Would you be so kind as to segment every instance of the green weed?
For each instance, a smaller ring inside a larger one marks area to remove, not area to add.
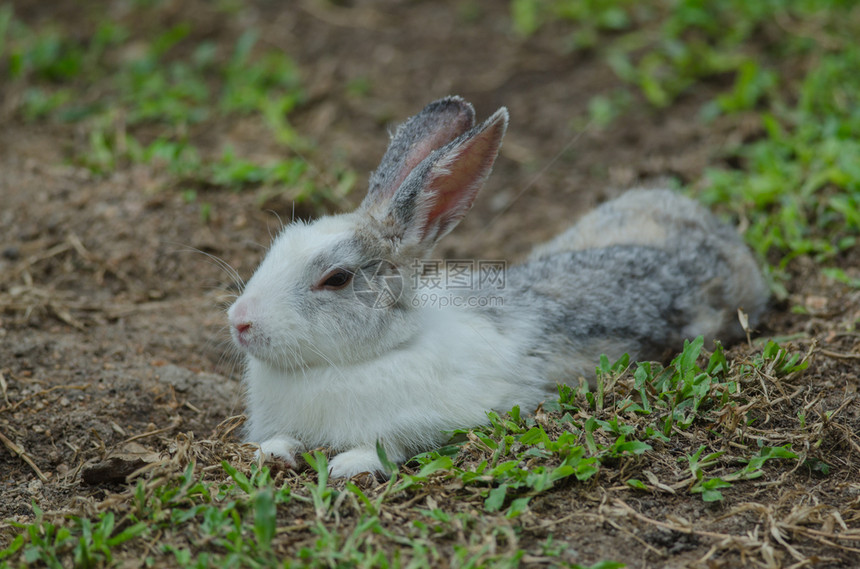
[[[737,218],[749,221],[745,237],[763,259],[774,264],[775,290],[783,298],[787,264],[798,255],[811,255],[818,261],[829,261],[856,245],[860,227],[860,149],[855,134],[860,128],[860,51],[855,40],[860,24],[860,16],[853,3],[840,0],[769,0],[755,3],[742,0],[678,0],[587,2],[568,0],[511,0],[512,25],[523,37],[539,33],[542,27],[553,23],[567,25],[578,38],[604,34],[604,57],[614,72],[656,108],[666,107],[700,84],[728,85],[702,106],[700,117],[707,122],[721,115],[758,113],[761,135],[728,150],[726,157],[740,167],[710,167],[694,191],[706,203],[732,212]],[[588,109],[589,123],[606,129],[629,105],[617,94],[593,97]],[[809,67],[806,76],[791,75],[789,70]],[[842,280],[853,285],[855,279],[848,277]],[[815,22],[809,30],[803,22]]]
[[[180,23],[152,38],[137,37],[129,30],[109,20],[97,24],[94,34],[85,40],[72,39],[60,26],[31,29],[15,18],[12,9],[5,5],[0,13],[0,77],[22,92],[17,114],[24,120],[75,123],[83,130],[87,145],[77,145],[71,160],[101,175],[134,163],[150,164],[167,177],[164,186],[191,185],[230,189],[265,188],[264,199],[274,193],[285,193],[297,203],[337,202],[351,189],[356,176],[339,165],[327,165],[326,179],[305,158],[314,151],[314,144],[297,133],[289,123],[289,116],[304,100],[301,78],[295,63],[281,51],[259,49],[256,31],[244,32],[232,46],[195,38],[191,24]],[[255,158],[238,155],[228,143],[221,143],[220,152],[202,148],[215,121],[257,118],[269,136],[259,141],[259,146],[280,146],[285,158],[262,163]],[[129,54],[121,58],[114,57],[118,51]]]
[[[578,388],[559,386],[559,400],[545,404],[544,412],[525,417],[517,407],[505,416],[490,412],[488,426],[467,431],[468,443],[422,454],[414,459],[415,468],[402,470],[389,462],[381,445],[377,451],[392,478],[372,493],[350,481],[342,485],[329,482],[327,457],[318,451],[304,455],[312,474],[288,482],[274,480],[269,469],[252,464],[246,472],[227,462],[222,463],[223,476],[208,479],[192,461],[178,474],[141,480],[129,492],[128,502],[116,513],[104,513],[92,519],[79,517],[49,522],[36,506],[34,523],[20,526],[23,531],[0,556],[59,568],[69,563],[84,567],[110,565],[119,550],[139,550],[156,534],[173,536],[150,555],[181,567],[228,566],[278,567],[286,557],[312,567],[432,566],[440,559],[452,558],[463,565],[518,567],[526,551],[498,544],[515,542],[506,528],[484,518],[499,515],[512,521],[527,511],[535,498],[572,481],[587,482],[643,460],[644,456],[685,431],[712,432],[716,442],[726,410],[751,403],[742,386],[758,373],[773,378],[788,377],[805,370],[807,359],[771,342],[745,364],[731,365],[718,345],[712,354],[703,354],[703,341],[690,341],[668,367],[640,362],[633,371],[626,356],[613,363],[603,357],[596,370],[608,389],[600,398],[585,385]],[[813,457],[801,457],[785,445],[754,444],[746,450],[708,451],[704,440],[697,451],[683,458],[689,471],[689,492],[717,502],[734,484],[767,476],[767,464],[777,459],[793,461],[802,459],[818,472],[826,472]],[[387,520],[392,508],[413,496],[432,495],[441,483],[449,487],[453,481],[462,500],[478,500],[479,514],[450,510],[455,501],[443,508],[415,508],[420,515],[407,526],[392,526]],[[445,548],[446,539],[467,527],[480,527],[479,539]],[[649,484],[628,476],[624,483],[633,490],[649,491]],[[297,509],[303,512],[300,522],[290,517]],[[342,528],[344,516],[354,521]]]

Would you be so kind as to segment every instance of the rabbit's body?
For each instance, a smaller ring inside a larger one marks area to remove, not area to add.
[[[251,360],[248,367],[250,420],[249,439],[260,442],[281,438],[286,432],[305,448],[325,446],[337,451],[357,449],[371,457],[358,470],[338,467],[350,454],[341,452],[330,463],[335,474],[348,475],[378,468],[375,445],[377,440],[381,442],[392,460],[401,461],[418,452],[432,448],[444,441],[444,432],[484,423],[489,409],[509,410],[514,403],[532,411],[547,395],[548,381],[533,372],[540,367],[523,361],[529,357],[516,330],[502,330],[488,318],[451,308],[437,309],[421,310],[422,330],[379,357],[352,364],[321,366],[289,371],[276,368],[258,360]],[[476,333],[483,339],[481,345],[474,342]]]
[[[507,269],[503,287],[439,290],[427,286],[415,273],[415,261],[428,258],[434,244],[464,216],[494,161],[508,117],[503,110],[473,129],[471,106],[457,97],[435,102],[399,129],[373,178],[367,199],[355,213],[324,217],[311,224],[293,224],[285,228],[229,313],[234,340],[247,353],[248,439],[260,443],[262,453],[291,461],[300,450],[324,445],[340,453],[329,464],[334,477],[381,469],[375,446],[379,441],[396,462],[444,442],[444,432],[485,422],[487,410],[507,411],[516,404],[526,413],[555,392],[556,383],[592,376],[600,353],[615,358],[626,352],[634,359],[655,359],[681,347],[682,340],[700,335],[730,341],[742,335],[735,311],[744,307],[754,324],[766,304],[767,290],[752,257],[735,233],[694,202],[665,190],[634,190],[596,209],[570,229],[537,249],[525,263]],[[383,305],[362,301],[366,295],[391,289],[395,294]],[[444,295],[445,303],[426,301]]]

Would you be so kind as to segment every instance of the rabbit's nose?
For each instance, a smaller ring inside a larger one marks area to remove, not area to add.
[[[252,331],[253,326],[251,322],[245,321],[240,321],[233,324],[234,334],[235,339],[240,346],[247,347],[251,341],[253,329]]]
[[[237,336],[241,343],[246,342],[251,333],[252,325],[250,322],[240,322],[233,325]]]

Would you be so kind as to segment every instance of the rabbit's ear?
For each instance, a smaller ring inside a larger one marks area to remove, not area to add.
[[[413,169],[419,164],[433,151],[449,143],[469,130],[474,124],[474,110],[471,104],[459,97],[453,96],[438,100],[429,104],[420,112],[398,127],[379,166],[370,178],[368,194],[361,206],[371,207],[388,201]]]
[[[387,216],[404,244],[418,246],[427,251],[454,227],[470,209],[478,192],[489,174],[499,151],[508,121],[508,111],[502,107],[485,122],[433,152],[412,170],[394,194],[387,206]]]

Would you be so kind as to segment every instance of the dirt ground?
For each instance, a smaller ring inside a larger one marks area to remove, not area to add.
[[[84,497],[103,498],[116,486],[82,482],[82,468],[132,441],[153,453],[179,432],[204,440],[224,419],[243,413],[240,366],[230,350],[224,312],[233,286],[229,275],[201,251],[221,258],[245,277],[251,274],[282,219],[312,214],[276,197],[262,204],[256,191],[200,190],[212,207],[208,223],[201,220],[199,203],[187,203],[156,167],[129,165],[104,178],[66,163],[80,136],[71,125],[27,124],[7,112],[0,133],[0,434],[9,440],[0,451],[0,519],[30,522],[34,500],[45,510],[73,510]],[[718,164],[727,145],[756,133],[741,117],[705,125],[696,117],[702,104],[723,86],[719,81],[704,84],[664,112],[634,101],[626,117],[604,130],[584,124],[590,98],[622,87],[598,51],[566,53],[561,30],[523,41],[511,33],[506,1],[482,5],[476,20],[463,19],[457,2],[392,2],[320,4],[306,1],[289,3],[259,2],[231,21],[198,4],[162,3],[152,13],[152,25],[192,19],[196,30],[233,37],[249,26],[259,27],[264,44],[282,49],[298,62],[310,97],[292,116],[296,129],[321,143],[314,163],[324,165],[328,156],[344,156],[362,176],[350,200],[355,204],[387,142],[387,129],[437,97],[457,93],[473,103],[481,119],[505,104],[512,118],[498,164],[472,212],[437,252],[446,257],[521,258],[532,245],[562,230],[588,208],[632,185],[673,177],[687,183],[698,179],[706,166]],[[799,352],[818,342],[812,365],[798,380],[809,415],[840,409],[824,427],[818,448],[804,449],[832,465],[826,478],[800,468],[767,484],[742,483],[721,504],[707,505],[696,494],[621,495],[601,486],[570,484],[537,499],[522,523],[535,541],[551,531],[540,516],[569,510],[570,516],[553,519],[552,533],[577,551],[576,562],[615,558],[633,567],[683,567],[707,557],[711,568],[745,566],[743,540],[771,531],[767,518],[786,519],[798,504],[832,507],[854,529],[860,512],[857,382],[859,292],[824,278],[809,260],[790,265],[789,298],[775,303],[760,333],[786,339]],[[860,566],[860,542],[842,541],[837,545],[786,530],[785,540],[824,567]],[[264,156],[274,150],[254,147],[254,125],[236,121],[213,134],[212,145],[225,140]],[[29,22],[76,16],[57,7],[21,3],[15,14]],[[773,539],[775,566],[789,566],[798,559]],[[691,520],[703,533],[687,536],[670,528],[677,520]],[[359,77],[370,86],[365,96],[354,96],[345,86]],[[736,510],[752,502],[772,504],[770,513]],[[856,251],[837,263],[850,271],[859,261]],[[0,525],[0,547],[15,534],[8,525]],[[841,527],[835,518],[814,526],[825,532]],[[791,306],[805,306],[806,314],[793,313]],[[30,464],[11,450],[22,449]],[[749,554],[761,563],[765,553]]]

